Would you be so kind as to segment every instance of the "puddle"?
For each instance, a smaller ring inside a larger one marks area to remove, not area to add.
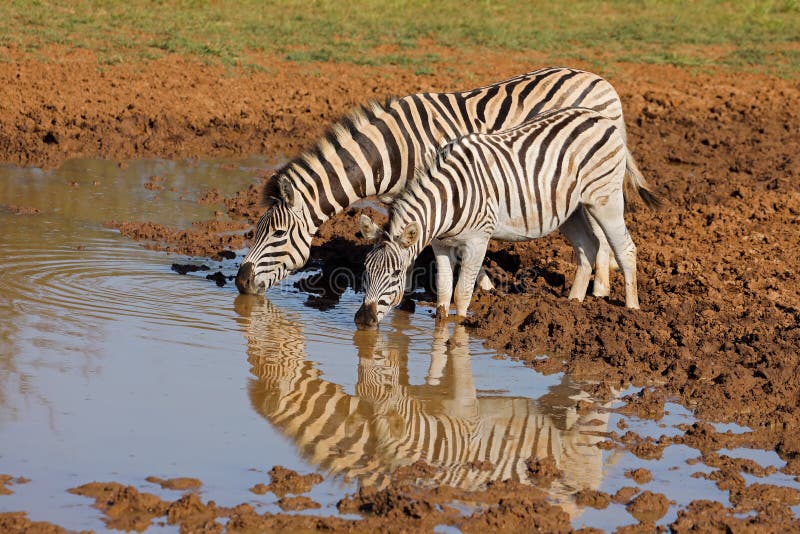
[[[667,525],[691,499],[728,500],[712,481],[690,476],[711,468],[685,462],[700,454],[687,446],[667,446],[660,461],[646,461],[620,450],[606,451],[594,446],[622,417],[633,432],[654,437],[677,434],[675,425],[694,422],[692,414],[680,405],[667,404],[668,415],[657,423],[606,410],[578,411],[578,400],[587,398],[580,384],[560,375],[541,376],[520,363],[502,359],[457,325],[437,328],[424,306],[414,316],[395,311],[378,333],[356,332],[352,320],[360,297],[348,290],[334,309],[325,312],[302,305],[306,298],[286,282],[263,298],[239,297],[231,285],[219,288],[198,273],[178,277],[169,265],[189,261],[187,257],[151,252],[102,225],[107,220],[145,220],[181,226],[213,215],[214,206],[202,206],[193,201],[209,186],[230,194],[252,182],[263,162],[133,162],[123,170],[111,161],[73,161],[54,171],[0,167],[0,204],[36,207],[39,215],[17,215],[0,207],[0,446],[0,472],[32,479],[30,483],[11,486],[15,494],[0,497],[0,511],[27,510],[31,519],[51,521],[70,529],[105,529],[90,501],[65,490],[94,480],[122,482],[173,500],[181,494],[145,481],[148,475],[202,479],[201,497],[225,507],[248,502],[259,511],[279,512],[274,495],[250,493],[249,487],[269,482],[268,469],[277,464],[304,473],[318,471],[327,477],[307,495],[323,506],[309,515],[337,515],[336,502],[360,484],[383,486],[394,469],[421,459],[440,468],[429,483],[476,489],[491,480],[511,479],[531,484],[526,459],[550,455],[565,475],[550,488],[551,497],[569,513],[576,528],[585,525],[608,529],[637,522],[618,503],[598,511],[575,504],[574,494],[585,487],[613,494],[623,486],[637,486],[624,472],[643,466],[651,471],[654,479],[640,487],[665,494],[674,503],[658,524]],[[735,450],[720,452],[782,466],[775,453]],[[234,274],[237,260],[195,261]],[[153,175],[163,178],[159,191],[143,187]],[[792,477],[756,479],[798,487]],[[477,467],[487,459],[492,468]]]

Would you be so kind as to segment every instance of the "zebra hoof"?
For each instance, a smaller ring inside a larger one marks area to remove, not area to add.
[[[491,291],[495,289],[495,287],[491,280],[490,280],[488,276],[484,276],[480,281],[478,285],[481,290],[486,291]]]
[[[602,284],[598,284],[596,280],[593,284],[593,288],[592,295],[597,298],[602,298],[607,297],[611,294],[608,286]]]
[[[448,311],[444,306],[440,305],[436,307],[436,311],[435,318],[437,322],[440,322],[447,321],[448,317]]]

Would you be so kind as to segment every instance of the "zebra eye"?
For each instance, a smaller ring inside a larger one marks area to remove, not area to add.
[[[393,274],[394,277],[397,278],[401,276],[401,270],[397,269],[399,270],[395,270]]]
[[[273,233],[273,237],[277,238],[281,238],[285,236],[288,233],[284,230],[278,230]]]

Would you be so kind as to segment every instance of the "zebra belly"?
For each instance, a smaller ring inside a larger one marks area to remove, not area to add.
[[[516,242],[527,241],[543,237],[558,229],[581,205],[575,192],[571,199],[559,210],[557,206],[546,205],[542,207],[542,220],[540,228],[539,214],[533,201],[528,202],[529,212],[524,216],[520,215],[521,210],[519,206],[509,207],[501,206],[500,216],[495,224],[495,230],[491,238],[496,240]],[[560,210],[565,210],[563,215],[559,215]],[[509,215],[507,211],[512,211],[513,215]]]
[[[442,246],[451,248],[463,246],[471,244],[477,241],[486,241],[486,233],[476,230],[469,230],[467,231],[463,231],[455,235],[449,236],[441,236],[436,238],[436,241]]]
[[[538,229],[538,220],[534,221],[529,221],[527,228],[522,217],[510,219],[498,223],[492,238],[496,240],[516,242],[533,240],[547,235],[557,229],[560,224],[545,224],[541,230]]]

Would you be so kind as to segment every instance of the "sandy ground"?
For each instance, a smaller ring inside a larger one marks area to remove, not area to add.
[[[657,213],[640,206],[627,216],[639,253],[640,312],[623,308],[621,275],[614,276],[611,300],[566,301],[572,274],[571,249],[559,235],[520,245],[493,244],[487,258],[488,271],[503,290],[476,296],[468,324],[489,343],[545,373],[568,371],[573,377],[598,380],[594,396],[603,401],[614,387],[650,385],[646,393],[626,399],[626,410],[657,420],[663,415],[664,401],[676,399],[704,420],[739,423],[754,429],[746,434],[717,433],[709,423],[691,425],[670,441],[697,448],[718,486],[730,494],[731,507],[700,500],[681,510],[671,527],[675,532],[752,529],[777,532],[800,528],[789,507],[800,503],[799,492],[765,484],[747,484],[741,473],[758,472],[759,466],[717,453],[721,448],[746,447],[774,450],[787,462],[784,473],[800,476],[800,372],[800,283],[795,273],[800,255],[800,83],[748,73],[694,72],[668,66],[621,64],[606,72],[594,65],[575,65],[608,75],[623,99],[631,149],[648,179],[667,202]],[[534,55],[439,51],[448,64],[431,75],[416,75],[401,68],[286,63],[272,58],[254,58],[266,71],[235,72],[173,56],[146,64],[102,66],[88,52],[53,49],[46,64],[17,57],[0,68],[0,161],[25,165],[54,166],[73,156],[117,159],[265,155],[291,157],[311,145],[324,128],[355,104],[393,94],[466,89],[543,66]],[[570,531],[569,516],[546,502],[545,493],[503,482],[469,498],[486,504],[482,511],[464,519],[446,503],[460,496],[446,488],[424,491],[413,484],[416,465],[383,491],[364,490],[341,501],[340,511],[364,513],[365,522],[256,513],[247,505],[222,510],[191,493],[172,503],[114,483],[88,484],[72,491],[95,498],[114,528],[139,528],[154,519],[190,530],[220,530],[214,517],[227,517],[229,531],[285,528],[363,530],[390,527],[414,530],[448,522],[468,532],[488,529]],[[157,241],[157,247],[203,256],[245,246],[259,211],[255,186],[224,202],[229,214],[241,222],[205,221],[183,231],[137,221],[117,224],[126,236]],[[352,210],[327,223],[315,241],[314,256],[332,266],[344,258],[355,267],[367,246],[354,238],[356,212]],[[585,503],[622,502],[646,531],[667,510],[664,495],[636,492],[625,495],[581,495]],[[669,442],[646,440],[621,430],[609,433],[606,447],[624,448],[641,457],[656,457]],[[58,531],[56,526],[29,522],[23,514],[0,514],[0,530]],[[314,507],[303,499],[289,498],[286,510]],[[325,278],[308,281],[313,288],[325,289]],[[632,484],[645,480],[649,473],[631,474]],[[319,305],[335,303],[335,295],[324,295]],[[289,475],[278,471],[278,486]]]

